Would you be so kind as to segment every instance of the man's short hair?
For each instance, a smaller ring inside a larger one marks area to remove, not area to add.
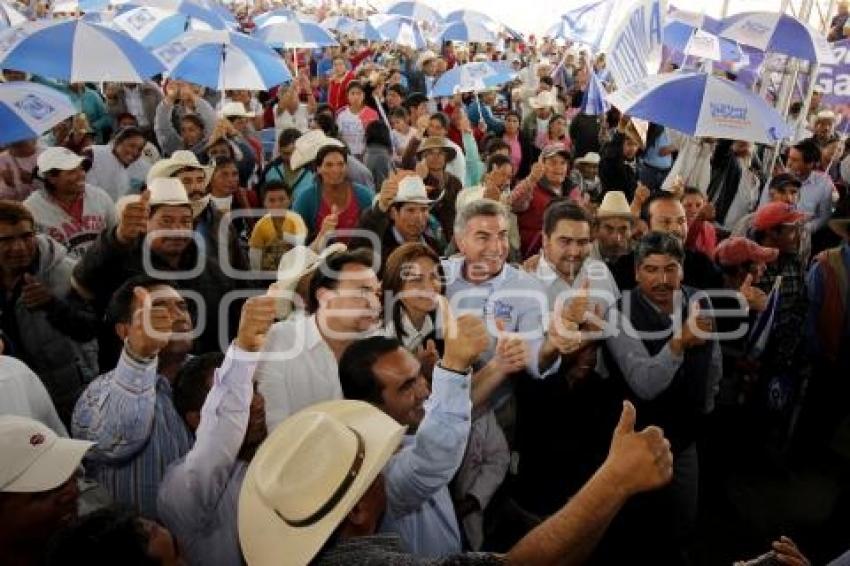
[[[505,165],[509,165],[513,166],[513,163],[510,157],[500,154],[490,155],[487,159],[486,168],[486,172],[491,172],[495,169],[501,167]]]
[[[281,133],[278,139],[278,146],[283,147],[294,144],[297,140],[302,134],[300,130],[296,128],[285,128]]]
[[[34,228],[35,222],[32,214],[21,202],[10,200],[0,200],[0,223],[7,224],[17,224],[24,221],[28,221]]]
[[[179,415],[183,417],[190,412],[200,412],[210,388],[209,377],[215,369],[221,366],[224,360],[224,355],[220,352],[209,352],[191,358],[181,367],[176,376],[173,392],[173,401]]]
[[[647,218],[651,218],[651,212],[655,203],[662,202],[667,202],[681,204],[679,197],[674,193],[666,191],[662,191],[657,194],[651,197],[646,208]]]
[[[682,198],[683,200],[685,196],[694,195],[699,196],[705,199],[706,195],[702,191],[702,190],[697,187],[688,186],[683,189]]]
[[[776,176],[771,179],[769,186],[769,190],[784,190],[788,186],[795,186],[798,190],[802,187],[802,183],[796,175],[788,173],[784,173]]]
[[[634,254],[635,260],[635,266],[638,267],[651,255],[668,255],[673,257],[681,264],[683,263],[685,254],[682,243],[676,238],[668,233],[655,231],[648,233],[638,241]]]
[[[510,145],[502,139],[498,137],[493,137],[487,141],[485,145],[485,153],[488,155],[493,155],[496,151],[506,150],[510,151]]]
[[[821,158],[821,151],[817,144],[812,139],[806,139],[793,146],[793,148],[800,152],[804,162],[808,164],[813,163],[818,163]]]
[[[429,122],[433,120],[439,121],[444,129],[448,129],[449,125],[449,120],[445,114],[441,112],[435,112],[429,116]]]
[[[75,520],[66,528],[56,533],[47,547],[44,565],[49,566],[56,566],[68,564],[90,564],[94,566],[109,564],[121,564],[125,566],[150,566],[160,563],[148,555],[147,549],[151,538],[142,527],[138,514],[129,509],[116,505],[112,505],[82,516]]]
[[[404,106],[400,106],[391,110],[389,117],[391,119],[400,119],[406,121],[409,119],[409,111]]]
[[[186,121],[190,122],[200,129],[203,132],[207,132],[203,121],[198,115],[194,114],[185,114],[180,118],[180,122]]]
[[[554,199],[547,207],[544,212],[543,219],[543,230],[547,237],[552,235],[558,223],[563,220],[579,222],[586,222],[590,227],[592,220],[590,216],[584,209],[568,199]]]
[[[339,378],[344,398],[368,402],[374,405],[383,405],[382,388],[380,381],[375,374],[373,368],[381,357],[393,352],[402,347],[400,342],[396,339],[383,336],[375,336],[354,341],[345,349],[338,365]]]
[[[359,265],[367,268],[374,269],[372,253],[367,249],[358,249],[358,250],[333,253],[324,260],[310,279],[308,297],[308,306],[309,312],[314,313],[318,310],[319,305],[317,295],[320,288],[335,289],[339,286],[339,277],[343,268],[350,264]]]
[[[348,152],[347,148],[336,145],[326,145],[319,149],[316,155],[316,158],[314,162],[317,167],[322,164],[327,156],[334,153],[342,155],[344,161],[347,160]]]
[[[406,95],[406,89],[400,84],[394,84],[387,87],[387,92],[394,92],[398,94],[403,99]]]
[[[508,222],[508,211],[501,203],[488,199],[482,199],[473,201],[466,205],[460,210],[456,212],[454,227],[455,234],[462,234],[465,230],[470,220],[473,218],[481,216],[501,216]]]
[[[140,287],[150,290],[155,287],[160,286],[167,286],[176,289],[178,288],[172,283],[145,275],[137,275],[126,280],[113,294],[110,299],[106,310],[105,317],[107,322],[110,326],[122,322],[130,322],[133,316],[132,305],[134,297],[134,288]]]

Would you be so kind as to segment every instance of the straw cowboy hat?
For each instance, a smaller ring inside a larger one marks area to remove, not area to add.
[[[294,149],[290,161],[292,170],[298,169],[315,161],[317,154],[321,148],[331,145],[344,148],[346,146],[340,141],[326,135],[320,130],[311,130],[301,136],[296,140]]]
[[[153,179],[162,178],[172,178],[178,171],[188,168],[203,170],[205,177],[205,185],[209,185],[214,172],[214,167],[201,164],[197,157],[192,151],[184,150],[178,150],[173,152],[170,158],[160,160],[154,163],[149,170],[147,176],[147,184],[150,185]]]
[[[445,138],[441,137],[432,137],[434,136],[425,138],[419,146],[416,153],[417,157],[421,158],[423,153],[432,149],[442,149],[446,155],[446,161],[452,161],[457,155],[456,150],[449,144]]]
[[[247,563],[256,566],[305,565],[312,560],[346,516],[369,488],[399,445],[406,429],[376,407],[362,401],[338,400],[313,405],[287,418],[269,436],[260,447],[249,465],[241,489],[238,508],[238,529],[241,546]]]
[[[338,242],[328,246],[318,256],[311,248],[302,245],[293,247],[281,257],[278,267],[277,281],[271,284],[269,288],[273,295],[275,291],[282,295],[277,298],[277,312],[279,320],[287,317],[291,311],[293,306],[291,298],[302,278],[312,274],[325,259],[334,253],[347,251],[347,245]]]
[[[596,215],[598,219],[615,217],[633,219],[633,217],[626,195],[621,191],[608,191],[604,196],[602,201],[597,210]]]
[[[555,94],[551,91],[542,91],[529,99],[529,106],[534,110],[546,108],[555,108],[557,101]]]

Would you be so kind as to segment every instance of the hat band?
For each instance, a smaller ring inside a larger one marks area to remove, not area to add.
[[[339,486],[327,501],[315,512],[311,515],[303,519],[295,520],[286,519],[276,508],[275,512],[288,526],[299,528],[306,527],[316,523],[326,516],[329,512],[335,508],[345,495],[358,475],[365,459],[365,444],[360,434],[355,430],[350,427],[347,428],[355,435],[358,444],[356,453],[353,461],[349,469]]]

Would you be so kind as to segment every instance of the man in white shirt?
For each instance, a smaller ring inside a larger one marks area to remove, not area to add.
[[[306,89],[302,81],[286,86],[281,86],[278,95],[278,103],[275,109],[275,128],[278,135],[287,128],[295,128],[304,133],[309,129],[309,121],[316,108],[316,101],[307,82]],[[308,94],[308,103],[302,103],[299,96],[304,91]]]
[[[322,262],[310,282],[308,310],[312,315],[296,316],[274,325],[265,344],[263,358],[257,365],[256,376],[259,390],[266,400],[266,420],[269,431],[291,414],[319,402],[343,398],[338,376],[338,361],[349,344],[355,340],[370,335],[376,328],[380,319],[380,284],[372,266],[372,255],[367,251],[333,253]]]

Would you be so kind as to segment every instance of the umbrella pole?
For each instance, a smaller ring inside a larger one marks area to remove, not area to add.
[[[293,48],[293,60],[294,72],[296,79],[298,76],[298,71],[297,52],[297,48]]]

